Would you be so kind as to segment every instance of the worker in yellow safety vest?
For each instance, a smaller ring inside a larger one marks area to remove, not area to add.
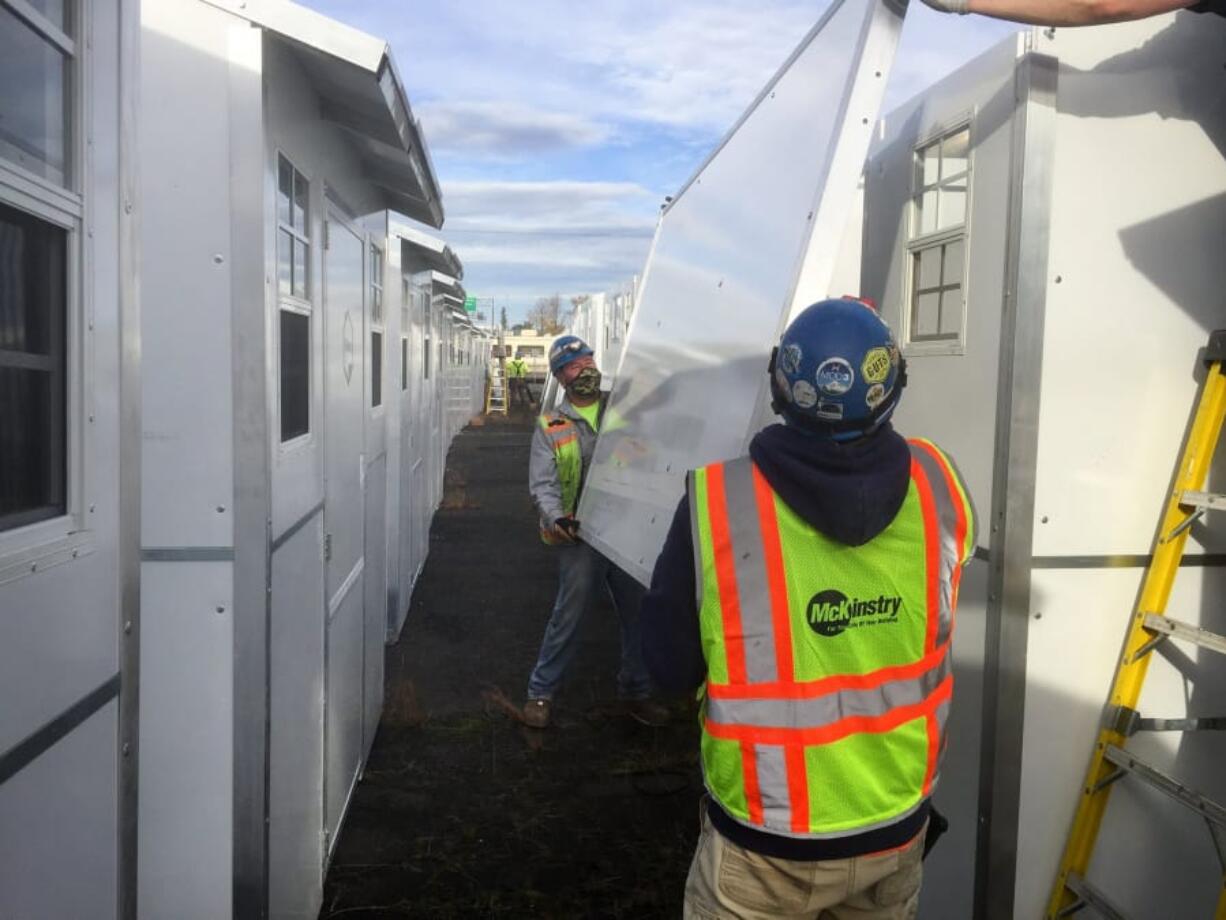
[[[576,514],[582,488],[604,417],[605,401],[600,389],[601,377],[590,348],[578,336],[565,335],[554,341],[549,354],[550,370],[566,394],[559,407],[540,416],[530,450],[529,490],[539,513],[541,539],[556,552],[560,571],[558,592],[527,689],[527,701],[522,712],[525,724],[542,729],[551,722],[553,701],[577,646],[577,628],[594,592],[607,590],[621,620],[621,663],[616,686],[629,716],[648,725],[664,724],[668,710],[650,699],[652,688],[643,663],[638,621],[643,588],[628,574],[585,541]]]
[[[507,372],[510,389],[511,404],[518,402],[527,405],[529,401],[527,393],[527,367],[522,357],[517,355],[507,363]]]
[[[774,407],[784,420],[755,435],[746,456],[692,470],[643,603],[644,661],[662,690],[701,689],[701,761],[708,800],[685,891],[686,917],[855,917],[859,920],[912,919],[917,911],[926,829],[938,822],[929,802],[939,777],[953,688],[950,650],[961,572],[975,547],[975,519],[969,492],[949,457],[929,440],[902,438],[888,423],[905,384],[905,367],[890,328],[866,301],[845,298],[814,303],[787,328],[768,366]]]

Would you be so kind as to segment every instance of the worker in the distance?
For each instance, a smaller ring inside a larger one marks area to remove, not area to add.
[[[527,406],[529,402],[526,391],[527,368],[522,356],[516,355],[507,364],[507,370],[510,386],[511,404],[518,402]]]
[[[643,589],[633,578],[584,541],[575,514],[604,414],[605,400],[600,390],[601,376],[590,348],[575,335],[558,337],[549,351],[549,368],[566,394],[559,407],[540,416],[531,447],[528,486],[540,517],[541,540],[555,548],[559,567],[559,588],[534,669],[529,680],[523,719],[531,727],[542,728],[550,723],[552,702],[576,649],[578,627],[589,601],[598,590],[607,590],[621,621],[621,664],[617,680],[618,692],[631,716],[648,725],[667,722],[667,710],[650,700],[651,686],[642,658],[639,619]]]
[[[927,6],[943,12],[961,14],[973,13],[1030,24],[1065,27],[1120,22],[1140,19],[1187,8],[1195,12],[1211,12],[1226,16],[1226,0],[1208,0],[1204,3],[1193,0],[922,0]]]
[[[888,424],[905,383],[905,371],[891,330],[870,305],[847,297],[812,304],[786,329],[768,367],[774,408],[784,420],[754,436],[746,456],[691,471],[643,605],[644,655],[654,681],[664,691],[702,689],[701,760],[707,795],[700,838],[685,887],[685,917],[854,917],[858,920],[900,920],[916,916],[930,798],[939,776],[952,689],[950,646],[961,571],[975,547],[975,517],[966,488],[949,458],[928,440],[905,440]]]

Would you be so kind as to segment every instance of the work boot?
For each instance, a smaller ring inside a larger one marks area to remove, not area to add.
[[[626,701],[626,711],[634,719],[642,724],[653,727],[665,726],[670,720],[669,710],[661,704],[649,699]]]
[[[546,728],[550,722],[550,701],[543,699],[530,699],[525,704],[522,711],[523,722],[530,727],[537,728]]]

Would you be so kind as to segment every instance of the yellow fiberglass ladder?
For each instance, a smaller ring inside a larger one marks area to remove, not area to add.
[[[508,411],[508,402],[507,381],[505,370],[505,358],[499,356],[489,364],[486,391],[485,414],[499,413],[505,415]]]
[[[1226,718],[1142,719],[1137,709],[1151,652],[1160,644],[1175,638],[1226,656],[1226,638],[1167,617],[1165,611],[1191,526],[1210,510],[1226,510],[1226,496],[1203,491],[1226,416],[1226,329],[1212,333],[1203,359],[1208,369],[1194,418],[1167,503],[1155,550],[1113,679],[1111,691],[1046,914],[1049,920],[1070,916],[1087,907],[1099,915],[1116,920],[1125,916],[1106,896],[1085,880],[1112,784],[1126,776],[1146,783],[1206,820],[1224,875],[1214,919],[1226,920],[1226,809],[1125,750],[1126,739],[1139,731],[1192,731],[1226,728]]]

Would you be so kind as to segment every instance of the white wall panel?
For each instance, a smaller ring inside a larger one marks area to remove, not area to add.
[[[147,562],[142,567],[142,593],[139,914],[142,920],[215,920],[229,916],[232,901],[233,681],[234,648],[231,564]]]
[[[685,470],[743,452],[764,388],[767,355],[794,305],[794,294],[827,289],[903,20],[880,0],[847,0],[835,3],[776,78],[663,215],[645,271],[630,338],[609,405],[620,422],[600,437],[580,508],[587,539],[641,581],[647,581],[683,485]]]
[[[118,752],[116,743],[117,703],[113,700],[0,788],[0,915],[7,920],[99,920],[116,915],[118,866],[114,842],[117,831]]]

